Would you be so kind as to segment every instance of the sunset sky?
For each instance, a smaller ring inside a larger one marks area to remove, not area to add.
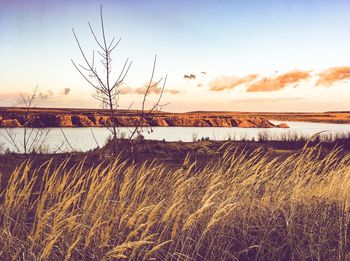
[[[12,106],[21,105],[18,98],[20,92],[29,93],[38,84],[40,91],[36,106],[57,107],[99,107],[99,103],[91,97],[92,89],[73,67],[70,59],[83,62],[72,33],[72,27],[77,33],[83,46],[90,53],[97,47],[89,31],[88,20],[99,34],[99,6],[103,5],[107,37],[123,38],[114,53],[114,70],[116,78],[123,62],[128,57],[134,62],[122,88],[120,100],[122,108],[134,102],[133,108],[138,110],[142,97],[138,90],[150,79],[154,54],[158,55],[157,78],[168,73],[167,91],[163,98],[163,103],[171,102],[164,110],[177,112],[198,110],[235,111],[313,111],[350,110],[350,41],[350,1],[297,0],[293,1],[236,0],[232,1],[173,1],[157,0],[138,1],[128,0],[102,1],[0,0],[0,106]],[[153,93],[149,98],[151,103],[157,97]]]

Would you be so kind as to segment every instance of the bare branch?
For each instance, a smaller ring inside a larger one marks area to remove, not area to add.
[[[113,47],[111,47],[112,43],[111,41],[111,43],[109,47],[108,46],[108,51],[111,52],[118,46],[121,40],[121,38],[119,38],[119,39]]]
[[[141,116],[140,120],[138,124],[133,131],[130,136],[129,139],[130,141],[134,136],[135,134],[139,132],[139,128],[141,127],[142,129],[142,125],[145,117],[145,109],[146,99],[152,86],[154,76],[156,67],[157,59],[157,55],[155,55],[152,71],[149,83],[146,89],[143,99],[141,112]],[[161,99],[164,92],[165,84],[166,86],[167,74],[166,76],[162,86],[160,95],[159,95],[158,99],[151,109],[148,112],[148,114],[152,113],[155,108],[159,105]],[[159,84],[161,80],[157,82],[157,86]]]
[[[164,80],[162,88],[161,87],[161,92],[159,96],[157,101],[153,107],[149,112],[150,113],[158,106],[163,95],[167,79],[167,75],[166,75]]]
[[[96,85],[91,82],[81,71],[72,59],[71,60],[71,61],[76,69],[82,76],[86,81],[96,89],[102,92],[104,92],[104,90],[100,88]]]
[[[87,65],[90,69],[90,70],[94,75],[102,87],[106,88],[105,84],[103,82],[95,71],[92,67],[92,66],[87,59],[85,54],[82,48],[78,38],[74,30],[75,29],[72,29],[75,39],[81,53],[81,54]],[[76,66],[75,66],[76,68],[78,67]]]
[[[104,49],[102,45],[101,45],[98,39],[95,34],[93,29],[89,21],[88,23],[89,27],[92,34],[96,42],[103,51]]]
[[[98,148],[100,147],[98,142],[92,129],[91,127],[90,129],[91,133],[96,144]]]
[[[85,70],[89,72],[91,72],[91,70],[85,67],[80,64],[79,65],[80,67]]]
[[[134,100],[129,106],[127,110],[130,110],[134,103]]]
[[[103,38],[104,46],[105,53],[106,52],[108,51],[106,39],[104,26],[103,15],[102,5],[100,5],[100,14],[101,26]]]
[[[157,59],[157,55],[155,55],[152,71],[150,80],[145,92],[142,104],[142,115],[143,117],[145,107],[146,99],[148,94],[151,87],[151,85],[153,81],[155,71]]]
[[[71,145],[64,132],[62,128],[60,128],[62,134],[66,142],[73,152],[75,151],[75,150],[72,145]]]
[[[129,59],[130,58],[127,58],[120,73],[118,78],[114,84],[113,85],[111,89],[112,90],[121,84],[124,80],[129,71],[132,64],[132,62],[130,62],[128,66],[127,66]],[[127,67],[126,72],[125,69],[126,67]],[[125,70],[125,73],[124,72]]]
[[[61,145],[60,145],[56,148],[57,149],[52,152],[55,154],[60,151],[63,152],[61,148],[64,146],[64,142],[62,142]]]
[[[0,134],[3,137],[13,146],[14,146],[18,153],[20,153],[20,150],[18,146],[17,145],[16,138],[16,134],[11,133],[11,131],[9,129],[5,128],[6,135],[5,135],[1,133]]]

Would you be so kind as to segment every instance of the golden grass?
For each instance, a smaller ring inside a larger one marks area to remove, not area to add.
[[[57,168],[53,168],[50,161],[37,169],[32,169],[30,162],[23,163],[13,172],[6,188],[0,195],[0,260],[105,260],[120,259],[143,260],[344,260],[350,256],[350,234],[350,157],[341,157],[338,149],[321,158],[318,148],[312,148],[284,159],[271,159],[259,150],[252,153],[236,150],[230,146],[218,162],[199,169],[188,157],[183,166],[177,169],[169,169],[165,165],[149,162],[140,165],[131,165],[118,159],[106,167],[106,162],[87,171],[84,167],[84,161],[72,168],[67,167],[68,159]]]

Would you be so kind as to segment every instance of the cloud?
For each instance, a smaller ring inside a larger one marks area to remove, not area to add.
[[[196,79],[196,75],[194,74],[187,74],[189,75],[185,74],[183,77],[184,79],[188,79],[193,80],[191,79]]]
[[[122,95],[129,94],[134,92],[134,89],[128,86],[121,86],[118,90],[119,94]]]
[[[45,100],[54,95],[52,91],[49,90],[45,92],[39,92],[38,96],[39,96],[40,99]]]
[[[220,91],[232,89],[238,86],[243,84],[248,83],[256,79],[258,75],[256,74],[250,74],[248,75],[243,77],[229,76],[221,76],[217,78],[216,78],[209,83],[210,89],[212,91]]]
[[[148,91],[148,94],[160,94],[162,90],[162,88],[157,85],[155,84],[157,83],[152,83],[152,84]],[[148,84],[146,84],[143,86],[135,89],[135,93],[138,94],[145,94],[146,90],[147,90]]]
[[[128,86],[123,86],[120,88],[119,89],[119,93],[120,95],[133,94],[137,94],[144,95],[146,91],[148,84],[149,83],[145,84],[141,87],[136,88],[132,88]],[[156,82],[153,82],[152,85],[153,87],[150,88],[148,92],[149,95],[156,94],[160,94],[162,90],[162,89],[160,86],[156,85]],[[179,94],[180,92],[180,91],[173,89],[169,89],[165,88],[164,91],[164,93],[175,94]]]
[[[26,99],[32,96],[33,94],[34,93],[26,92],[18,92],[14,93],[0,93],[0,105],[3,106],[25,106],[22,96]],[[66,100],[68,99],[64,98],[63,97],[65,88],[59,93],[59,95],[57,95],[53,92],[50,90],[39,92],[38,92],[36,98],[35,96],[34,105],[36,106],[38,101],[40,106],[43,103],[49,104],[52,102],[59,104],[59,102]],[[70,91],[66,91],[66,93],[69,92]]]
[[[174,94],[178,94],[181,92],[179,90],[171,89],[165,89],[166,94],[167,93]]]
[[[316,83],[317,86],[325,86],[329,87],[330,86],[334,83],[336,82],[345,80],[350,79],[350,66],[344,66],[340,67],[333,67],[325,70],[318,74],[319,78],[317,82]]]
[[[64,88],[62,91],[63,96],[64,95],[68,95],[70,93],[71,89],[69,88]]]
[[[246,90],[249,92],[260,92],[275,91],[283,89],[290,84],[294,84],[298,83],[303,80],[310,78],[310,72],[308,71],[295,70],[277,76],[275,77],[266,77],[249,85],[248,89]]]
[[[163,88],[156,86],[149,89],[148,94],[160,94]],[[140,87],[136,89],[135,88],[135,93],[144,95],[146,91],[146,87]],[[171,89],[166,89],[165,87],[164,92],[164,93],[175,94],[179,94],[180,92],[179,90]]]

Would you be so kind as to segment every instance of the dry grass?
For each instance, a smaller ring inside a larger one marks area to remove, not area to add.
[[[139,165],[130,165],[117,159],[106,167],[106,163],[85,171],[83,161],[69,170],[66,165],[69,159],[56,168],[51,167],[50,160],[38,169],[32,169],[30,162],[21,165],[12,174],[7,187],[0,195],[0,260],[105,260],[120,259],[145,260],[345,260],[350,252],[349,228],[350,220],[350,168],[349,157],[341,158],[338,150],[321,157],[318,148],[312,148],[284,159],[270,159],[259,149],[252,154],[229,147],[217,163],[200,169],[187,158],[181,168],[169,169],[165,165],[149,162]]]

